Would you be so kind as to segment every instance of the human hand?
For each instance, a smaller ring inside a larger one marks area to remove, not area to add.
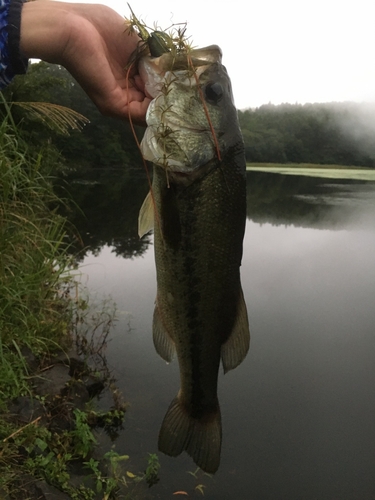
[[[138,74],[136,66],[132,66],[129,71],[125,69],[133,52],[141,39],[135,34],[130,34],[124,19],[113,10],[103,5],[71,3],[38,0],[25,3],[22,10],[20,51],[26,58],[38,58],[48,62],[63,65],[78,82],[103,114],[126,119],[131,118],[134,123],[144,124],[146,112],[151,99],[145,95],[143,82]]]

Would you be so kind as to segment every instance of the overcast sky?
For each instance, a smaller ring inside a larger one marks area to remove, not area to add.
[[[223,61],[231,78],[237,108],[256,107],[269,102],[276,104],[284,102],[294,103],[342,101],[375,101],[375,29],[374,20],[375,0],[228,0],[224,2],[217,0],[129,0],[135,14],[152,27],[156,21],[163,30],[173,23],[187,22],[187,32],[196,46],[218,44],[223,51]],[[127,18],[131,15],[125,0],[99,0],[95,3],[105,3]]]

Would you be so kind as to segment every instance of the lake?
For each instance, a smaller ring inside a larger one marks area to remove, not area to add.
[[[371,182],[285,175],[265,172],[248,172],[248,210],[241,277],[249,315],[251,342],[249,354],[239,368],[219,377],[219,395],[223,425],[223,442],[220,470],[211,478],[199,471],[194,478],[195,465],[185,453],[175,459],[157,452],[158,431],[166,410],[180,387],[177,360],[168,365],[155,353],[152,340],[152,318],[156,288],[152,236],[139,243],[137,236],[137,214],[147,190],[146,180],[133,172],[117,174],[117,179],[103,173],[97,183],[77,188],[79,201],[88,218],[86,222],[78,214],[75,221],[86,245],[91,245],[82,262],[82,280],[94,297],[111,297],[116,304],[118,319],[106,351],[107,362],[129,407],[114,447],[117,452],[130,455],[129,471],[144,470],[148,453],[158,453],[161,465],[160,482],[142,494],[141,498],[188,498],[172,494],[177,491],[186,491],[190,498],[202,498],[196,485],[204,484],[204,498],[219,500],[279,499],[292,500],[375,500],[375,183]]]

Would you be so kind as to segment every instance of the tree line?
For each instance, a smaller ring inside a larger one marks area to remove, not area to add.
[[[62,134],[46,120],[41,120],[21,107],[15,105],[11,108],[14,121],[21,137],[28,145],[30,149],[40,150],[40,146],[44,146],[45,152],[53,158],[54,165],[69,175],[75,172],[86,177],[92,169],[104,167],[109,168],[118,168],[131,167],[140,163],[140,155],[128,122],[104,116],[100,113],[75,80],[62,66],[40,62],[31,64],[26,75],[18,76],[12,82],[2,93],[8,102],[47,102],[57,104],[72,109],[81,114],[89,120],[81,130],[72,130],[66,135]]]
[[[375,167],[375,104],[345,103],[306,104],[302,105],[298,104],[264,105],[258,108],[239,111],[239,119],[245,143],[246,158],[248,162],[304,163],[349,165]]]
[[[343,103],[328,103],[324,104],[285,104],[277,105],[267,104],[254,109],[249,109],[238,112],[245,145],[246,159],[250,162],[337,164],[375,167],[375,104]],[[29,101],[51,102],[71,108],[89,118],[89,123],[80,131],[73,131],[67,137],[48,127],[21,108],[13,108],[13,117],[22,137],[31,149],[44,144],[50,155],[60,158],[60,167],[86,175],[94,168],[121,168],[140,165],[140,155],[129,126],[126,122],[102,116],[70,74],[61,66],[40,62],[31,65],[27,74],[18,77],[2,92],[8,102]],[[140,137],[143,130],[139,128],[137,132]]]

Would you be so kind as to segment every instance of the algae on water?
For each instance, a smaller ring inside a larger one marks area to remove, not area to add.
[[[340,166],[323,166],[315,165],[303,166],[293,165],[271,164],[251,164],[247,163],[247,171],[259,171],[282,174],[285,175],[295,175],[326,178],[337,179],[347,179],[367,181],[375,181],[375,169],[359,168],[348,167],[347,169]]]

